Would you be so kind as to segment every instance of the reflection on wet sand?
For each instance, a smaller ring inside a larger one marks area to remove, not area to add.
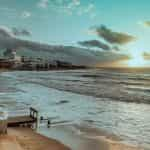
[[[134,146],[132,146],[122,143],[121,139],[118,137],[114,135],[109,135],[111,134],[104,132],[106,131],[101,131],[97,129],[80,126],[72,125],[62,126],[64,125],[60,125],[51,128],[50,131],[48,131],[44,128],[41,127],[39,130],[40,133],[43,133],[48,136],[56,139],[61,141],[68,146],[73,150],[144,150],[144,149]],[[49,133],[49,134],[46,133],[50,132]]]

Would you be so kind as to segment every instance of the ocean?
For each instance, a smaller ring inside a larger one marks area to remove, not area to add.
[[[54,121],[61,122],[65,124],[74,124],[74,130],[80,131],[78,127],[85,125],[91,128],[99,129],[111,134],[115,135],[120,138],[122,142],[140,146],[145,148],[150,149],[150,70],[146,69],[88,69],[86,70],[76,70],[54,71],[24,71],[2,72],[0,74],[0,107],[8,111],[9,115],[18,115],[26,113],[28,108],[31,106],[39,110],[41,116],[52,117]],[[51,134],[51,130],[46,130],[47,134]]]

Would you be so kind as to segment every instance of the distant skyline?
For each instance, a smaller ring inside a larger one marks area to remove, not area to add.
[[[27,0],[23,1],[17,0],[0,0],[0,16],[1,20],[0,27],[0,33],[3,37],[3,30],[11,32],[18,40],[22,39],[30,41],[34,41],[51,45],[73,46],[77,48],[81,48],[79,51],[68,54],[64,54],[65,56],[59,56],[64,57],[67,55],[66,60],[68,57],[68,55],[74,55],[75,58],[77,53],[77,57],[81,54],[80,60],[82,60],[82,55],[85,60],[88,54],[88,60],[92,52],[92,62],[95,56],[95,65],[100,66],[117,66],[140,67],[150,67],[150,44],[149,40],[150,30],[150,1],[148,0],[136,1],[138,0],[128,0],[124,1],[118,0]],[[0,45],[5,42],[1,40]],[[11,42],[6,39],[7,43]],[[69,56],[70,59],[74,56]],[[88,53],[90,48],[90,54]],[[81,49],[84,47],[86,49]],[[3,39],[1,36],[0,39]]]

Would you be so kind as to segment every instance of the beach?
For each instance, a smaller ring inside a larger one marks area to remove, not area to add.
[[[26,71],[2,72],[0,75],[0,82],[2,83],[0,86],[0,107],[7,111],[8,111],[9,116],[25,115],[31,106],[39,111],[39,117],[44,115],[44,119],[50,117],[52,122],[52,127],[48,130],[46,123],[47,122],[39,124],[38,133],[50,138],[59,141],[68,147],[73,150],[87,150],[87,148],[97,150],[107,150],[115,148],[115,150],[120,148],[122,150],[124,146],[127,149],[139,149],[150,150],[150,139],[149,124],[150,120],[149,116],[150,112],[149,99],[150,98],[149,91],[149,72],[134,73],[123,71],[110,72],[109,70],[75,70],[71,71],[55,71],[41,72],[32,71],[30,72]],[[112,139],[112,135],[118,138]],[[54,122],[58,122],[58,124],[53,125]],[[59,125],[63,123],[63,127]]]
[[[81,126],[76,127],[79,130],[75,130],[75,125],[59,125],[51,128],[50,134],[48,134],[48,129],[46,130],[44,129],[40,131],[40,132],[49,137],[56,139],[60,141],[69,147],[73,150],[147,150],[149,149],[144,149],[138,146],[133,145],[125,143],[117,136],[98,129],[93,128],[93,129],[88,127],[85,125],[81,127]]]
[[[18,127],[16,128],[9,128],[8,130],[8,134],[6,135],[1,135],[0,138],[0,149],[3,150],[71,150],[71,149],[59,142],[51,138],[48,138],[42,135],[37,133],[31,129],[27,128]],[[89,150],[144,150],[142,149],[131,146],[126,145],[116,141],[114,141],[110,139],[105,138],[102,136],[97,137],[93,138],[82,138],[82,139],[78,137],[80,141],[80,142],[73,136],[71,136],[67,137],[75,143],[73,144],[79,147],[75,150],[80,150],[84,149]],[[69,132],[69,130],[67,131],[66,129],[68,128],[65,128],[65,132]],[[61,130],[64,130],[63,126],[62,128],[61,126]],[[60,132],[60,129],[57,131]],[[65,133],[67,134],[69,135],[69,133]]]
[[[125,1],[117,0],[20,0],[0,0],[0,16],[1,20],[0,29],[0,150],[150,150],[150,44],[149,40],[150,28],[150,1],[146,0],[127,0]]]
[[[8,130],[8,134],[6,135],[0,135],[0,149],[3,150],[70,150],[70,149],[59,142],[55,140],[51,139],[36,133],[36,132],[29,128],[9,128]]]

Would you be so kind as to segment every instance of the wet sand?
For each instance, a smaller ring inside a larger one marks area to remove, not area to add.
[[[102,131],[94,130],[96,129],[82,128],[84,127],[80,128],[79,126],[79,130],[74,129],[72,125],[68,126],[57,126],[53,127],[49,130],[48,128],[47,130],[45,129],[41,130],[41,134],[42,133],[48,136],[56,139],[62,142],[73,150],[144,150],[144,149],[130,145],[124,144],[123,141],[114,135],[110,135]]]
[[[0,135],[0,150],[70,150],[69,148],[57,141],[46,137],[36,133],[37,132],[33,132],[33,130],[28,128],[9,128],[8,130],[8,134],[6,135]]]
[[[144,150],[144,149],[124,144],[120,142],[120,140],[115,137],[111,136],[109,137],[104,133],[101,132],[101,135],[97,136],[97,132],[96,134],[95,131],[90,131],[90,134],[85,134],[79,133],[81,134],[75,134],[73,130],[72,131],[67,127],[59,126],[61,127],[55,127],[50,129],[53,134],[51,136],[52,138],[48,138],[44,136],[33,131],[32,129],[28,128],[20,128],[22,127],[16,128],[9,128],[8,130],[8,134],[6,135],[0,135],[0,150],[71,150],[69,149],[76,150]],[[57,141],[60,141],[67,145],[68,146],[66,146],[59,142]],[[58,140],[56,140],[52,139],[54,138]]]

